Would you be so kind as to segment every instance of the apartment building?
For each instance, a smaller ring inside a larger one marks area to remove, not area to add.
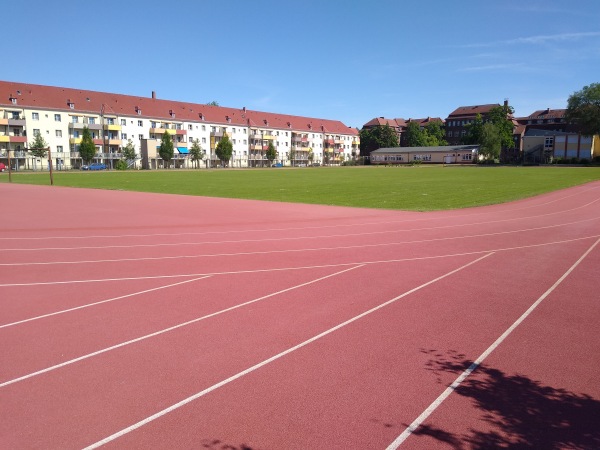
[[[150,159],[145,166],[150,169],[164,166],[156,151],[164,133],[168,133],[174,141],[175,156],[170,165],[175,168],[191,167],[189,150],[196,139],[207,155],[200,167],[214,167],[220,163],[215,154],[216,147],[226,133],[234,146],[230,167],[259,167],[267,165],[266,151],[271,141],[277,152],[277,161],[285,165],[302,165],[312,163],[338,164],[359,155],[359,132],[339,121],[249,110],[158,99],[154,91],[149,97],[141,97],[76,89],[0,81],[0,161],[7,163],[9,150],[13,168],[20,170],[46,166],[47,162],[34,159],[27,150],[38,132],[51,148],[53,165],[58,169],[79,168],[82,163],[79,151],[84,126],[89,129],[97,149],[95,161],[104,163],[111,167],[122,157],[121,150],[131,139],[140,158],[142,144],[155,146],[147,154]],[[140,161],[130,161],[132,165],[142,166]]]

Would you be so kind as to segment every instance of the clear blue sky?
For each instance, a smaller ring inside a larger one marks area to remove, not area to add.
[[[214,100],[225,106],[339,120],[357,128],[376,116],[392,118],[445,117],[458,106],[503,102],[506,97],[521,117],[541,108],[565,108],[568,96],[590,83],[600,82],[600,0],[409,1],[313,0],[277,1],[273,0],[89,1],[5,0],[0,4],[3,60],[0,79],[6,80],[145,96],[155,90],[159,98],[204,103]]]

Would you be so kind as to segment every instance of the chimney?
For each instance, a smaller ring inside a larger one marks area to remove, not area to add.
[[[152,94],[152,99],[156,99],[156,93],[153,89]]]
[[[504,100],[504,107],[508,107],[509,101],[508,103],[508,98],[507,98],[505,99]]]

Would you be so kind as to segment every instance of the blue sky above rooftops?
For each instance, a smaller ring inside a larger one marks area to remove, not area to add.
[[[433,1],[428,2],[320,0],[286,1],[265,0],[181,1],[130,0],[78,1],[25,0],[2,3],[3,62],[0,79],[149,97],[154,89],[158,98],[203,103],[215,100],[222,106],[337,120],[358,128],[374,117],[399,118],[445,117],[459,106],[501,103],[507,98],[520,117],[542,108],[565,108],[568,96],[588,84],[600,81],[600,4],[597,0],[573,0]]]

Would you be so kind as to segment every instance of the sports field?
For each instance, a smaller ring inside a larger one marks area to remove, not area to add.
[[[0,250],[0,447],[8,449],[64,449],[79,448],[255,450],[280,449],[600,449],[600,335],[597,328],[600,321],[600,182],[596,181],[510,203],[448,211],[412,212],[91,189],[2,184],[2,228]],[[103,173],[90,176],[72,173],[64,179],[107,180],[122,174]],[[367,172],[400,176],[414,172],[389,168]],[[214,175],[169,173],[166,177]],[[442,169],[424,169],[419,174],[441,173]],[[454,190],[453,197],[473,194]]]
[[[178,170],[166,171],[54,172],[55,185],[63,186],[191,195],[359,207],[424,211],[451,209],[494,204],[516,200],[581,184],[600,179],[600,167],[499,167],[469,166],[463,167],[420,166],[416,167],[343,167],[246,169],[228,170]],[[13,174],[13,183],[49,184],[48,172]],[[8,181],[7,173],[0,175],[0,183]]]

